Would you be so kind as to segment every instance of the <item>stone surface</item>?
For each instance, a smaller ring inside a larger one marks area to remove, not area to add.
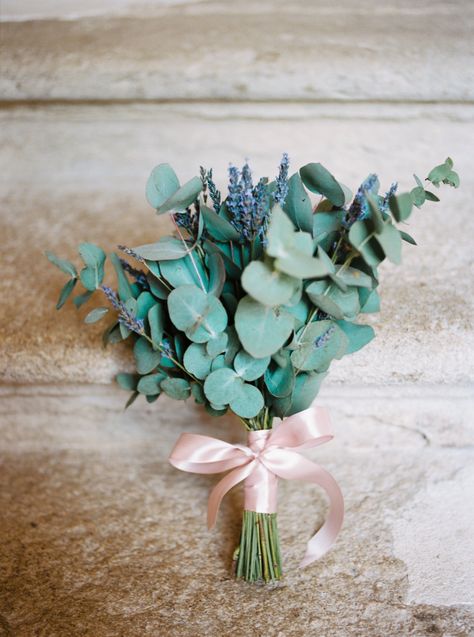
[[[205,528],[206,498],[215,478],[184,474],[167,465],[166,458],[179,433],[186,430],[218,436],[231,442],[245,441],[240,425],[230,418],[214,421],[188,403],[178,406],[165,398],[151,407],[139,403],[126,412],[120,411],[124,393],[93,387],[52,386],[31,388],[5,387],[1,390],[1,499],[0,556],[0,636],[26,637],[33,635],[82,637],[163,635],[196,637],[218,634],[300,637],[309,635],[378,637],[382,635],[469,637],[474,629],[473,587],[467,567],[474,555],[465,502],[473,451],[461,438],[472,439],[473,393],[458,388],[432,387],[423,392],[354,387],[325,391],[321,401],[331,408],[336,440],[308,454],[333,473],[345,493],[347,513],[342,533],[329,555],[303,571],[296,568],[310,534],[321,524],[325,511],[324,499],[318,489],[299,483],[281,483],[279,520],[286,577],[280,586],[264,588],[234,581],[229,571],[231,554],[238,538],[241,501],[240,487],[225,498],[216,532],[208,533]],[[436,554],[430,539],[440,539]]]
[[[39,11],[37,2],[13,3],[9,0],[2,27],[2,74],[0,90],[4,100],[106,100],[110,99],[141,100],[278,100],[285,99],[309,101],[334,100],[386,100],[459,101],[472,100],[474,95],[474,58],[470,40],[474,21],[473,4],[468,0],[446,3],[439,0],[396,0],[380,3],[369,0],[339,2],[268,0],[256,3],[251,0],[235,3],[211,0],[188,2],[91,2],[79,3],[49,2]]]
[[[95,241],[109,250],[122,241],[132,246],[153,241],[168,228],[164,218],[156,218],[144,199],[144,185],[151,166],[168,159],[184,181],[198,172],[198,162],[215,167],[218,182],[223,185],[228,161],[240,163],[248,156],[257,174],[273,175],[283,149],[289,152],[295,168],[309,161],[322,160],[341,180],[354,188],[374,169],[387,189],[393,179],[400,178],[400,188],[411,187],[411,174],[414,169],[423,177],[431,167],[451,153],[464,182],[459,190],[442,190],[440,204],[429,204],[410,219],[409,231],[418,239],[419,247],[405,246],[402,267],[386,266],[382,278],[382,313],[373,319],[378,336],[365,350],[333,365],[330,380],[350,383],[355,377],[374,384],[410,382],[431,383],[469,383],[474,377],[474,338],[471,330],[474,293],[472,277],[468,275],[473,263],[472,239],[474,224],[470,203],[474,194],[471,176],[474,172],[472,108],[364,106],[353,112],[346,107],[297,105],[256,107],[230,105],[182,106],[17,108],[0,112],[2,151],[0,168],[1,202],[4,231],[4,262],[0,287],[2,302],[0,313],[0,374],[5,382],[108,382],[127,362],[126,350],[104,352],[100,346],[100,326],[84,326],[81,321],[88,308],[77,314],[73,307],[66,307],[58,315],[53,307],[65,277],[41,256],[46,248],[73,259],[79,240]]]

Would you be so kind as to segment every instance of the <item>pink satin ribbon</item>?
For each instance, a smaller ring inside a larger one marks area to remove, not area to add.
[[[324,469],[301,455],[299,451],[324,444],[333,438],[327,410],[313,406],[308,409],[285,419],[275,429],[249,432],[249,446],[233,445],[211,437],[187,433],[181,434],[169,458],[170,463],[175,467],[184,471],[203,474],[211,474],[229,471],[212,490],[208,502],[208,528],[214,528],[219,507],[223,497],[233,487],[245,479],[245,509],[266,513],[276,512],[276,491],[277,477],[292,480],[301,480],[319,485],[325,490],[330,502],[329,513],[323,525],[307,543],[307,551],[299,567],[306,566],[323,556],[334,543],[343,523],[344,505],[342,493],[334,478]]]

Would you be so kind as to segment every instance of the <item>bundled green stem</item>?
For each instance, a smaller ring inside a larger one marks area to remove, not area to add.
[[[234,555],[236,574],[236,578],[242,578],[249,582],[255,582],[262,581],[266,583],[281,580],[282,572],[279,536],[277,525],[277,513],[262,513],[244,510],[243,515],[242,528],[239,546],[236,550]]]

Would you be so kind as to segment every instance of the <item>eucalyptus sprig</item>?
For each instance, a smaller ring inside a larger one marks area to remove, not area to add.
[[[286,417],[310,406],[332,362],[367,345],[374,336],[373,328],[357,321],[360,314],[376,312],[380,309],[378,267],[385,258],[396,264],[401,262],[402,242],[416,243],[403,227],[415,207],[439,200],[416,175],[413,190],[398,195],[396,183],[381,195],[379,181],[373,173],[361,185],[354,195],[319,163],[309,163],[288,178],[289,160],[285,153],[274,181],[262,177],[255,184],[249,166],[230,167],[228,190],[225,200],[213,180],[212,171],[201,168],[200,175],[181,185],[175,172],[167,163],[153,169],[146,186],[146,198],[158,214],[170,214],[176,228],[175,234],[134,248],[120,247],[121,254],[108,255],[117,277],[116,291],[104,284],[105,251],[91,243],[81,243],[78,250],[84,264],[79,274],[74,264],[47,252],[48,259],[69,277],[56,306],[61,308],[80,282],[85,289],[72,300],[78,308],[100,292],[112,307],[98,306],[86,314],[85,323],[93,323],[113,314],[113,319],[103,334],[104,344],[126,341],[132,344],[137,373],[117,375],[119,385],[132,392],[129,404],[141,394],[151,403],[163,393],[181,401],[191,396],[215,417],[231,409],[250,430],[271,427],[273,416]],[[450,158],[429,172],[426,181],[438,188],[441,183],[458,188],[459,180]]]

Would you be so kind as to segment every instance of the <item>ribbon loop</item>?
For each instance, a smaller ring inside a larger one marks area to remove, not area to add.
[[[329,513],[323,525],[308,542],[306,554],[299,567],[304,567],[324,555],[334,543],[342,525],[344,514],[344,505],[342,493],[334,478],[324,469],[298,453],[298,451],[324,444],[333,438],[327,411],[319,407],[311,407],[306,410],[285,419],[274,429],[249,432],[248,445],[232,445],[211,437],[185,433],[180,436],[169,458],[170,464],[184,471],[205,474],[228,472],[211,491],[208,504],[208,525],[211,529],[215,524],[220,504],[224,496],[233,487],[245,479],[245,509],[266,513],[276,512],[276,495],[277,477],[289,480],[297,479],[319,485],[326,491],[330,502]]]

